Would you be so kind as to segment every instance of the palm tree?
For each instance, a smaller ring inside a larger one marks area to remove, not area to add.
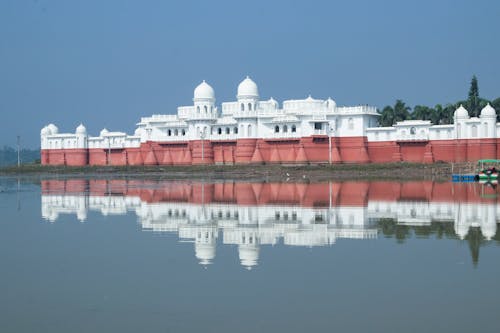
[[[411,108],[405,105],[403,101],[398,99],[395,104],[394,107],[394,122],[403,121],[410,118],[410,112]]]

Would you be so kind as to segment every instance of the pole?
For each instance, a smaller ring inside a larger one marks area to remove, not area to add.
[[[205,127],[200,133],[202,148],[201,146],[202,150],[201,148],[202,156],[202,164],[204,164],[204,139],[206,134]]]
[[[328,131],[329,147],[329,162],[330,166],[332,163],[332,151],[331,153],[332,149],[331,136],[331,130],[330,123],[328,123]]]
[[[20,137],[18,134],[17,139],[17,166],[20,167]]]

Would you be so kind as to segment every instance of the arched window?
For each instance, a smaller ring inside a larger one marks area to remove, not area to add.
[[[247,136],[252,136],[252,127],[249,123],[247,130]]]
[[[213,106],[211,106],[210,108],[210,112],[212,115],[213,111]]]
[[[354,125],[353,120],[354,119],[350,118],[348,120],[348,128],[349,130],[353,130],[354,129]]]
[[[233,134],[238,134],[238,127],[234,127],[233,132],[235,133]]]
[[[200,108],[198,105],[196,109],[198,114],[200,113]]]
[[[205,104],[204,109],[205,114],[209,113],[208,112],[208,108]]]
[[[184,136],[186,134],[185,129],[182,129],[182,136]]]
[[[287,125],[284,125],[283,128],[283,132],[286,133],[288,132],[288,128]]]
[[[178,136],[178,131],[176,128],[174,131],[174,135],[177,136]]]
[[[410,129],[410,133],[411,135],[415,135],[416,133],[416,128],[415,127],[411,127]]]
[[[230,128],[228,127],[225,128],[225,133],[228,134],[230,134]]]
[[[484,124],[483,122],[484,132],[484,136],[488,137],[488,127],[486,121]]]
[[[291,130],[291,132],[295,133],[296,131],[296,125],[292,125]]]
[[[279,133],[279,127],[277,124],[274,129],[275,134],[276,133]]]
[[[472,125],[472,136],[473,138],[477,137],[477,127],[476,125]]]
[[[244,105],[242,102],[241,104],[240,108],[241,106],[241,111],[244,111]]]
[[[170,135],[171,137],[171,130],[169,129],[167,133],[169,137]]]
[[[218,134],[221,135],[222,133],[222,128],[219,127],[218,130]]]
[[[248,103],[248,110],[251,111],[252,111],[252,104],[250,103]]]

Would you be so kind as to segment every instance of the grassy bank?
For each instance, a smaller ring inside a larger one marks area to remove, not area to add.
[[[193,166],[86,166],[80,167],[58,166],[43,166],[34,164],[0,168],[0,175],[9,176],[40,176],[47,178],[64,176],[69,177],[117,177],[183,179],[216,179],[287,181],[302,181],[312,180],[316,181],[332,179],[346,180],[353,179],[393,179],[397,180],[416,179],[449,180],[452,173],[469,173],[474,171],[471,163],[459,163],[455,164],[445,163],[422,164],[418,163],[372,163],[370,164],[299,165],[244,165],[228,166],[207,165]]]

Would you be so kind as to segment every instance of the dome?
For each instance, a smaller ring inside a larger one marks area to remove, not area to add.
[[[258,246],[248,245],[240,245],[239,248],[239,257],[241,264],[241,265],[250,270],[251,269],[258,264],[259,253],[259,249]]]
[[[463,240],[467,236],[469,229],[469,225],[465,223],[460,223],[456,223],[454,227],[455,231],[455,232],[460,239]]]
[[[481,111],[481,117],[496,117],[496,112],[494,108],[488,103]]]
[[[49,130],[48,126],[44,126],[46,127],[43,127],[40,133],[40,135],[44,136],[49,135],[51,134],[50,129]]]
[[[82,125],[84,124],[80,124],[76,129],[76,134],[85,135],[87,134],[86,128]]]
[[[194,99],[215,99],[215,93],[213,88],[207,83],[206,83],[204,79],[203,82],[196,87],[194,91]]]
[[[50,132],[50,134],[55,135],[53,134],[58,134],[58,130],[57,126],[56,126],[53,124],[49,124],[47,127]]]
[[[143,131],[142,132],[142,128],[137,128],[134,132],[134,136],[141,136]]]
[[[329,97],[327,100],[327,107],[335,108],[336,107],[336,103],[333,99]]]
[[[109,131],[105,128],[101,130],[100,135],[101,137],[109,133]]]
[[[200,262],[200,264],[204,265],[208,265],[211,264],[216,254],[215,244],[207,244],[195,243],[195,252],[196,258],[198,258]]]
[[[456,118],[469,118],[469,116],[468,111],[462,106],[464,105],[460,105],[460,107],[455,111],[454,116]]]
[[[258,88],[255,82],[247,76],[242,82],[238,85],[237,96],[238,99],[243,98],[248,98],[259,97]]]

